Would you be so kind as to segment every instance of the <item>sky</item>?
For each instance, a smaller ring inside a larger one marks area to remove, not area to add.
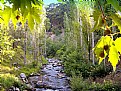
[[[45,5],[49,5],[51,3],[58,3],[57,0],[43,0]]]

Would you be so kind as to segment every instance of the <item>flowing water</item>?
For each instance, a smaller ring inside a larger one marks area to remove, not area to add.
[[[63,67],[61,63],[61,61],[54,59],[48,59],[48,64],[44,65],[41,71],[42,71],[43,75],[44,74],[41,79],[43,80],[41,81],[37,80],[39,81],[37,82],[35,87],[36,89],[36,91],[71,91],[71,90],[68,83],[69,77],[67,77],[65,73],[63,71]]]

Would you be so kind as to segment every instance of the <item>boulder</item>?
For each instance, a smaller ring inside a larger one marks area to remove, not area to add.
[[[22,78],[26,78],[26,77],[25,73],[20,73],[20,77]]]
[[[20,76],[21,80],[25,83],[28,83],[28,80],[25,74],[26,73],[21,73]]]

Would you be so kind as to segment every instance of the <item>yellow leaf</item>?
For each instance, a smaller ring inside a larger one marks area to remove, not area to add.
[[[34,28],[34,21],[33,17],[29,12],[28,17],[28,23],[30,30],[33,30]]]
[[[114,72],[116,70],[116,66],[118,62],[119,58],[119,54],[115,46],[113,44],[110,48],[110,49],[108,57],[109,57],[108,62],[109,60],[112,65],[113,67]]]
[[[114,43],[115,43],[115,48],[116,46],[117,51],[119,51],[121,55],[121,37],[119,38],[117,38]]]
[[[17,22],[16,15],[17,17],[17,11],[12,12],[11,10],[11,15],[12,23],[14,24],[14,28],[16,26]]]
[[[9,20],[10,22],[11,12],[11,8],[10,7],[6,7],[4,11],[2,13],[4,14],[2,14],[4,21],[5,25],[8,26]]]

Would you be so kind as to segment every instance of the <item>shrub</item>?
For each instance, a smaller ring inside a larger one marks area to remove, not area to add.
[[[2,87],[0,90],[2,90],[4,87],[4,89],[8,89],[12,86],[14,86],[20,88],[21,91],[25,89],[26,87],[26,85],[21,83],[18,78],[13,75],[8,73],[9,74],[0,74],[0,83]]]
[[[38,61],[33,61],[32,63],[25,65],[19,69],[12,72],[13,73],[17,75],[17,76],[21,74],[19,73],[25,73],[26,75],[27,76],[28,76],[32,73],[36,73],[40,70],[41,66],[41,63],[37,62]]]
[[[89,84],[89,83],[85,81],[84,80],[82,76],[81,75],[79,76],[73,75],[70,82],[71,87],[72,91],[86,91],[89,87],[88,88]]]
[[[93,81],[92,86],[91,84],[89,89],[95,91],[121,91],[121,89],[120,85],[119,85],[116,83],[112,83],[112,81],[105,81],[103,84],[95,83]]]
[[[73,75],[70,82],[71,85],[70,85],[72,89],[72,91],[121,91],[121,89],[120,85],[119,85],[116,83],[112,83],[112,81],[105,81],[105,82],[101,84],[99,83],[91,82],[88,80],[84,80],[82,76],[81,75],[79,76]]]
[[[51,58],[56,56],[57,49],[58,51],[62,46],[64,44],[59,41],[54,41],[54,42],[51,40],[47,40],[47,47],[46,51],[47,53],[47,57],[50,57]],[[56,42],[56,43],[55,44],[55,42]]]
[[[109,73],[113,71],[113,69],[111,65],[105,65],[102,63],[99,65],[95,65],[93,69],[91,71],[91,76],[95,78],[98,77],[104,77],[109,74]]]

